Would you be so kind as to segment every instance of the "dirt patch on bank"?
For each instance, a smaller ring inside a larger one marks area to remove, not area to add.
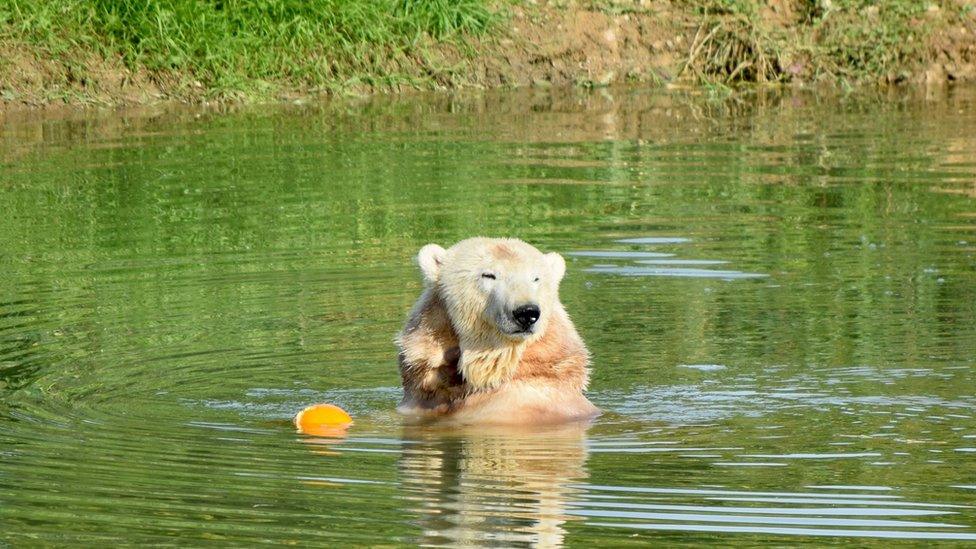
[[[506,37],[490,50],[493,54],[474,66],[478,81],[487,86],[510,85],[605,85],[626,80],[647,80],[659,82],[671,79],[680,60],[685,56],[689,23],[666,13],[647,10],[621,14],[579,9],[562,9],[543,6],[535,9],[515,9]]]
[[[976,80],[976,0],[945,0],[933,3],[922,13],[888,21],[886,13],[871,5],[859,11],[823,12],[830,2],[805,0],[766,0],[752,16],[721,9],[702,9],[710,0],[593,0],[582,2],[543,2],[518,5],[504,4],[500,27],[489,36],[442,43],[421,43],[414,49],[396,53],[387,64],[398,79],[375,79],[383,84],[344,83],[333,88],[356,93],[412,89],[529,86],[600,86],[626,82],[644,82],[655,85],[732,86],[744,83],[803,84],[821,82],[848,84],[871,82],[941,84]],[[122,61],[82,51],[57,56],[17,42],[0,42],[0,97],[5,105],[86,104],[140,104],[171,100],[195,102],[213,99],[212,90],[185,77],[126,66]],[[323,93],[316,89],[272,82],[260,100],[291,99]],[[895,24],[905,27],[890,35],[875,30]]]
[[[162,76],[155,76],[146,71],[134,71],[125,66],[119,59],[108,59],[91,52],[78,51],[68,55],[55,56],[41,52],[25,44],[14,42],[0,42],[0,99],[7,104],[45,105],[54,103],[107,105],[148,103],[167,99],[166,89],[156,84]]]

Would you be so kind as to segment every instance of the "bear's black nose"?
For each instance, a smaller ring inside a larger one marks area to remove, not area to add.
[[[526,330],[536,323],[536,322],[540,316],[540,310],[538,306],[533,304],[519,306],[513,312],[513,316],[515,320],[522,329]]]

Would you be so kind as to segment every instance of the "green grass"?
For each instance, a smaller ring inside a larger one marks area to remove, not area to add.
[[[0,39],[28,44],[42,55],[69,65],[83,63],[78,51],[93,52],[108,59],[119,58],[129,69],[149,71],[155,78],[177,80],[177,87],[206,89],[211,95],[230,96],[265,92],[282,87],[297,89],[336,88],[350,83],[389,84],[406,75],[399,66],[424,54],[425,40],[450,40],[458,36],[485,33],[497,17],[484,0],[0,0]]]

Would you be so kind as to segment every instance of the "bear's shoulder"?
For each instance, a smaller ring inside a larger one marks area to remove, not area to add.
[[[427,288],[412,308],[400,337],[420,331],[426,335],[438,336],[439,340],[457,340],[444,302],[435,288]]]

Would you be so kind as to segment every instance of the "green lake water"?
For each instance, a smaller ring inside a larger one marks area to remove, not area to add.
[[[380,98],[315,106],[253,107],[222,112],[188,110],[9,115],[0,128],[0,545],[303,545],[570,546],[661,544],[875,545],[976,542],[976,90],[838,96],[796,92],[725,99],[624,89],[560,94],[525,92]],[[405,426],[394,410],[400,395],[393,337],[422,286],[412,257],[424,243],[449,244],[471,235],[516,236],[568,258],[561,297],[594,356],[590,397],[605,413],[588,428],[470,429]],[[344,437],[298,435],[288,421],[298,409],[315,402],[337,402],[357,419]]]

